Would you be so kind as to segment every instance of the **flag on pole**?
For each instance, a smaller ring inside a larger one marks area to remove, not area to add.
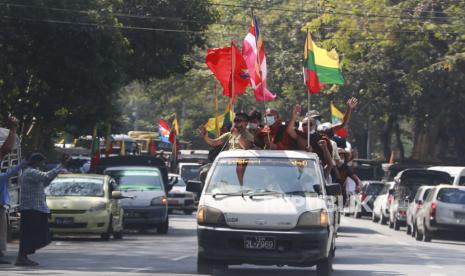
[[[331,101],[330,105],[331,117],[332,124],[335,125],[341,123],[343,119],[343,114]],[[345,128],[342,128],[335,133],[335,134],[341,137],[345,138],[348,136],[348,132],[347,131]]]
[[[170,131],[171,129],[168,124],[164,119],[160,119],[159,123],[159,127],[158,129],[160,140],[163,142],[171,144],[170,140],[169,139],[170,135]]]
[[[100,143],[99,138],[97,135],[97,127],[94,127],[93,132],[92,139],[91,158],[91,163],[90,170],[91,172],[95,172],[98,164],[100,160]]]
[[[176,136],[179,134],[179,126],[177,118],[175,117],[172,122],[172,126],[170,130],[169,139],[170,143],[173,144],[175,143]]]
[[[211,136],[216,137],[216,133],[225,125],[227,124],[232,125],[233,119],[234,121],[235,114],[231,109],[231,102],[226,108],[225,112],[222,114],[216,117],[216,121],[214,117],[209,119],[205,125],[204,125],[207,131]],[[216,126],[218,126],[218,130],[217,131]]]
[[[304,78],[304,82],[308,89],[309,93],[314,94],[318,93],[321,87],[322,87],[326,84],[344,84],[344,80],[342,74],[339,64],[339,58],[337,53],[334,49],[328,52],[328,51],[317,46],[313,41],[310,34],[307,34],[307,36],[304,47],[304,66],[303,70]]]
[[[221,84],[223,88],[223,95],[230,97],[234,96],[239,96],[245,93],[247,87],[250,83],[249,75],[247,72],[247,66],[238,48],[234,45],[229,47],[219,48],[211,48],[207,50],[206,63],[207,65]],[[232,93],[232,82],[234,78],[234,93]],[[234,54],[234,70],[232,70],[233,59],[233,52]],[[233,78],[232,71],[234,71],[234,76]]]
[[[242,47],[242,54],[247,66],[250,77],[250,81],[255,95],[256,101],[270,101],[275,99],[276,95],[272,94],[266,87],[267,69],[265,51],[263,43],[263,40],[256,17],[254,16],[251,23],[248,34],[246,36],[243,41]]]

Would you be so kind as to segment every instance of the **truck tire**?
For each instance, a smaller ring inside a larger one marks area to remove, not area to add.
[[[328,258],[325,258],[319,261],[316,266],[317,274],[317,276],[330,276],[332,273],[332,259],[330,255]]]

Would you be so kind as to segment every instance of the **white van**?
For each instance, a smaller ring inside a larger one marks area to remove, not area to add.
[[[317,266],[317,275],[330,275],[335,249],[335,209],[329,195],[334,193],[331,188],[335,185],[325,185],[322,168],[316,154],[297,151],[234,150],[223,152],[217,157],[208,174],[200,200],[197,214],[198,230],[198,258],[197,267],[198,273],[211,274],[214,269],[227,269],[227,265],[253,264],[262,265]]]
[[[465,186],[465,167],[453,166],[434,166],[427,169],[432,170],[440,171],[444,172],[449,173],[452,178],[451,180],[451,184],[455,186]]]

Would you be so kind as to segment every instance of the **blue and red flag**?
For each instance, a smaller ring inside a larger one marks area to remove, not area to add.
[[[159,124],[158,133],[159,131],[159,136],[161,141],[166,143],[171,144],[170,139],[169,140],[170,136],[171,129],[169,125],[164,119],[160,119]]]

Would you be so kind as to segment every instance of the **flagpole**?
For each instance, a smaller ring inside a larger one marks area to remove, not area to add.
[[[215,128],[215,138],[217,138],[219,137],[220,129],[219,131],[218,113],[218,102],[217,87],[217,83],[215,80],[214,91],[214,104]]]
[[[257,61],[261,82],[261,87],[263,107],[264,111],[263,115],[264,115],[265,124],[268,125],[268,121],[266,115],[266,104],[265,97],[264,84],[262,76],[261,64],[260,59],[260,51],[258,43],[258,39],[259,35],[256,31],[255,34],[255,40],[257,48]],[[252,18],[254,25],[254,29],[258,29],[256,25],[259,22],[255,22],[255,18],[253,8],[251,10],[252,14]],[[267,132],[267,137],[270,142],[270,134],[271,133]],[[265,150],[266,148],[266,144],[264,148]]]
[[[309,151],[310,147],[310,118],[307,118],[307,148]],[[311,105],[311,95],[310,91],[307,91],[307,115],[310,111]],[[307,27],[307,35],[305,43],[305,45],[307,56],[308,54],[308,46],[309,40],[308,42],[309,34],[309,30]]]
[[[235,41],[231,40],[231,78],[232,82],[231,86],[232,90],[232,96],[231,100],[232,102],[231,107],[232,113],[234,113],[235,99],[235,89],[234,84],[235,66],[235,58],[234,47],[234,42]]]

